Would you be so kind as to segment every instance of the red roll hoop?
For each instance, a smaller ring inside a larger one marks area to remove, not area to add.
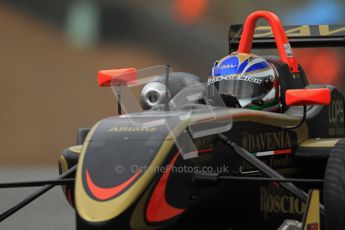
[[[248,16],[245,22],[239,46],[238,52],[241,53],[247,53],[247,54],[251,53],[252,45],[253,40],[257,21],[261,18],[267,20],[272,30],[276,43],[277,47],[281,60],[289,65],[291,72],[299,72],[298,63],[293,55],[291,47],[283,27],[280,20],[277,15],[271,12],[267,11],[256,11]]]

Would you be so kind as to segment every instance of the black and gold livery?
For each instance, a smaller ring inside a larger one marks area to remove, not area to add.
[[[334,148],[345,140],[345,124],[344,120],[345,106],[344,96],[332,85],[310,85],[301,65],[298,73],[291,73],[288,65],[278,60],[268,59],[280,76],[282,112],[276,113],[236,108],[214,108],[212,113],[201,104],[193,107],[192,115],[182,119],[184,111],[174,111],[154,110],[106,118],[98,122],[89,132],[82,144],[69,148],[61,155],[60,166],[62,172],[73,165],[78,164],[75,176],[75,185],[64,188],[67,197],[76,209],[77,217],[77,229],[159,229],[163,228],[190,229],[196,228],[233,229],[276,229],[287,219],[301,220],[307,209],[307,199],[303,199],[277,182],[257,181],[253,178],[262,178],[263,173],[251,162],[241,157],[214,133],[196,137],[191,133],[190,128],[197,124],[211,122],[231,122],[231,129],[222,133],[226,138],[258,159],[272,170],[285,178],[324,179],[327,162]],[[301,26],[287,29],[288,35],[294,35],[294,43],[304,47],[328,41],[326,35],[333,35],[340,44],[344,36],[342,27],[321,26],[317,27]],[[285,102],[285,92],[290,89],[304,89],[329,88],[332,102],[328,105],[320,105],[306,106],[305,118],[302,107],[289,107]],[[254,46],[271,46],[270,31],[263,32],[264,28],[259,27],[254,42]],[[216,179],[201,184],[194,176],[199,173],[207,176],[217,175]],[[323,195],[323,184],[304,184],[299,187],[306,192],[310,189],[319,189]],[[217,179],[226,177],[251,178],[254,182],[223,180]],[[235,25],[230,31],[232,42],[229,47],[237,46],[233,41]],[[317,227],[326,226],[323,217]],[[296,36],[296,31],[304,32],[301,36]],[[72,200],[69,193],[75,195]],[[324,214],[323,205],[320,213]]]
[[[74,191],[78,225],[82,229],[102,227],[101,229],[111,229],[115,227],[139,229],[174,227],[202,227],[206,226],[224,228],[231,226],[247,227],[260,225],[268,227],[280,225],[284,219],[301,219],[305,209],[305,204],[277,184],[224,182],[213,186],[201,186],[193,181],[193,170],[205,168],[209,172],[224,175],[259,175],[254,167],[229,150],[214,134],[196,139],[191,138],[200,153],[189,159],[183,159],[174,141],[176,136],[182,135],[191,123],[204,118],[202,113],[194,115],[193,120],[182,122],[175,118],[180,114],[161,112],[146,112],[139,114],[127,115],[123,117],[113,117],[102,120],[92,128],[81,149]],[[233,128],[224,134],[234,142],[251,152],[273,169],[287,177],[314,178],[322,178],[330,151],[345,136],[340,134],[332,135],[323,131],[333,127],[330,122],[328,126],[319,125],[315,127],[314,122],[329,120],[330,106],[314,106],[308,110],[306,122],[298,128],[289,130],[283,128],[299,123],[300,117],[291,115],[288,111],[284,114],[223,108],[217,119],[233,118]],[[139,124],[150,123],[163,118],[170,124],[141,129]],[[161,181],[175,156],[176,158],[173,165],[177,169],[168,176],[165,186]],[[94,186],[110,190],[125,183],[126,187],[113,193],[105,191],[95,189]],[[332,87],[333,100],[343,100],[340,94]],[[260,156],[260,153],[272,152],[272,154]],[[338,125],[344,130],[344,121]],[[88,177],[92,179],[92,184],[88,183]],[[70,156],[64,153],[65,159]],[[156,189],[163,189],[157,193]],[[162,212],[157,214],[149,212]]]

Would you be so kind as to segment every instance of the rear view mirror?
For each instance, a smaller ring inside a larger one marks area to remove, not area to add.
[[[119,69],[105,70],[100,70],[97,75],[98,81],[98,85],[101,87],[109,87],[112,85],[123,85],[128,84],[135,81],[136,79],[136,72],[137,72],[135,68],[123,68]]]
[[[316,89],[296,89],[288,90],[287,89],[285,98],[287,107],[288,106],[294,106],[313,105],[329,105],[331,102],[331,93],[330,89],[326,88],[318,88]]]

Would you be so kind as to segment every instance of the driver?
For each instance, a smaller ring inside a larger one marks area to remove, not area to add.
[[[280,89],[278,75],[272,64],[271,64],[263,58],[252,54],[236,53],[231,54],[215,62],[213,66],[212,71],[208,79],[208,87],[214,86],[218,91],[227,107],[244,108],[277,112],[281,111],[280,93]]]

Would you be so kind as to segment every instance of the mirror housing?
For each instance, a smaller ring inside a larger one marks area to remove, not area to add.
[[[288,90],[286,91],[285,100],[287,106],[293,106],[314,105],[329,105],[331,102],[331,90],[328,88],[318,88],[314,89],[294,89]]]
[[[123,85],[128,84],[131,82],[135,82],[136,78],[136,74],[137,70],[134,68],[119,68],[121,69],[104,70],[100,70],[97,75],[99,88],[100,87],[108,87],[112,85]]]

